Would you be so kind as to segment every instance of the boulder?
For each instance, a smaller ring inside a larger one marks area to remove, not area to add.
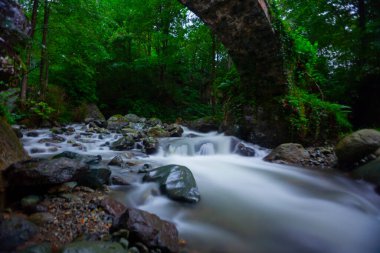
[[[181,137],[184,131],[182,127],[180,125],[176,124],[170,124],[172,125],[168,125],[165,129],[169,132],[169,136],[172,137]]]
[[[108,165],[113,166],[117,166],[122,167],[123,163],[124,163],[123,159],[121,155],[118,155],[113,158],[111,160],[108,164]]]
[[[145,123],[143,122],[142,122],[141,118],[134,114],[128,114],[123,117],[129,122],[134,123]]]
[[[86,124],[90,123],[91,122],[95,123],[98,127],[107,127],[107,122],[104,116],[99,109],[96,104],[88,104],[86,107],[85,120],[84,120]]]
[[[91,165],[98,164],[101,162],[102,158],[100,155],[95,155],[97,156],[91,155],[84,155],[77,153],[69,151],[65,151],[61,153],[54,156],[53,159],[62,158],[62,157],[71,159],[85,163]]]
[[[301,166],[305,164],[310,159],[310,155],[308,151],[300,144],[294,143],[286,143],[280,145],[273,150],[272,149],[271,153],[264,158],[265,161],[278,163],[283,164],[287,164]]]
[[[178,237],[178,232],[174,224],[164,220],[162,220],[157,216],[148,212],[132,208],[128,208],[119,218],[115,220],[111,231],[117,231],[121,229],[126,229],[130,231],[129,240],[133,243],[141,242],[151,249],[160,249],[164,253],[179,252]]]
[[[5,176],[7,180],[12,187],[35,186],[50,186],[63,183],[72,181],[76,181],[80,176],[82,174],[88,171],[89,169],[88,165],[78,161],[66,158],[58,158],[51,160],[41,160],[35,159],[19,162],[12,165],[4,172]]]
[[[11,127],[6,121],[5,119],[0,117],[0,171],[6,168],[13,163],[23,160],[28,159],[28,155],[24,150],[18,138],[14,132]],[[1,181],[0,184],[1,186]]]
[[[127,250],[123,248],[121,244],[114,242],[89,241],[78,241],[69,244],[63,247],[63,249],[59,252],[64,253],[127,253]]]
[[[355,178],[360,179],[362,179],[372,183],[379,187],[380,185],[380,158],[377,158],[377,159],[370,162],[354,170],[353,170],[352,174]]]
[[[129,124],[129,123],[126,118],[122,115],[115,115],[111,117],[107,120],[107,129],[112,130],[119,130],[123,128],[128,126]]]
[[[128,208],[121,203],[120,202],[109,197],[107,197],[103,199],[100,204],[101,206],[106,212],[114,217],[120,217],[127,209]]]
[[[254,149],[247,146],[242,143],[238,143],[235,148],[234,153],[242,156],[251,157],[255,156],[255,151]]]
[[[338,164],[340,169],[345,170],[351,170],[355,168],[356,164],[362,159],[371,154],[376,152],[376,150],[380,148],[380,132],[376,130],[372,129],[362,129],[351,134],[345,137],[337,144],[335,148],[335,152],[338,158]]]
[[[129,136],[125,136],[123,137],[122,137],[116,141],[112,143],[111,142],[110,149],[113,150],[121,151],[126,150],[130,150],[134,148],[135,146],[135,142],[133,137]]]
[[[169,137],[170,135],[168,131],[167,131],[162,127],[158,125],[157,126],[149,128],[147,132],[147,135],[150,137],[160,138],[165,137]]]
[[[190,170],[186,167],[178,165],[169,165],[157,168],[150,171],[144,176],[143,181],[148,182],[156,182],[160,185],[160,189],[170,198],[174,200],[195,203],[200,200],[200,194],[195,180]]]
[[[147,137],[142,140],[143,146],[143,151],[147,154],[153,154],[157,152],[159,147],[159,143],[158,140],[152,137]]]
[[[151,119],[147,120],[147,125],[148,125],[152,127],[159,125],[162,125],[162,121],[160,119],[156,118],[149,118]]]
[[[91,166],[90,169],[80,174],[80,175],[77,180],[79,184],[80,185],[89,187],[95,189],[102,189],[104,185],[109,185],[110,178],[111,174],[111,170],[107,167],[99,167]]]
[[[32,223],[20,217],[14,215],[8,218],[0,217],[0,246],[1,244],[0,252],[13,252],[18,246],[22,245],[31,238],[38,232],[38,228]]]

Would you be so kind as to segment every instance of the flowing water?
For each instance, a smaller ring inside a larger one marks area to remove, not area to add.
[[[176,164],[187,166],[193,172],[201,194],[201,201],[196,204],[186,204],[175,202],[159,194],[157,186],[153,183],[144,183],[137,182],[127,187],[113,186],[112,196],[125,204],[155,213],[164,219],[174,222],[179,230],[180,236],[188,242],[188,247],[196,252],[235,253],[304,253],[380,253],[380,197],[374,193],[373,187],[367,183],[354,181],[337,174],[267,163],[261,159],[269,152],[257,146],[247,144],[256,150],[256,157],[245,157],[232,154],[237,139],[215,133],[203,134],[186,130],[182,138],[165,138],[160,140],[160,152],[155,156],[137,158],[138,163],[148,163],[154,166]],[[99,140],[99,135],[87,136],[83,135],[65,136],[68,140],[73,139],[78,142],[82,142],[82,150],[73,147],[66,142],[58,144],[58,150],[32,156],[47,156],[67,150],[88,154],[101,155],[106,162],[116,155],[126,153],[112,151],[100,145],[117,139],[120,135],[114,134],[102,136]],[[38,140],[49,135],[48,130],[38,130],[40,137],[24,137],[23,142],[28,151],[37,147],[47,149],[43,144],[37,144]],[[113,173],[121,176],[126,175],[121,168],[112,167]],[[81,133],[81,125],[75,125],[76,133]]]

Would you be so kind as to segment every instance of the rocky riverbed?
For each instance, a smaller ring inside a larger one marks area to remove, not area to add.
[[[115,115],[107,121],[103,119],[88,118],[84,124],[40,130],[22,129],[19,134],[33,159],[13,164],[3,173],[7,182],[8,208],[1,213],[0,220],[0,252],[134,252],[198,252],[187,248],[185,240],[181,239],[175,225],[149,212],[125,205],[110,197],[110,186],[120,185],[132,189],[136,182],[157,182],[159,193],[151,193],[156,195],[163,194],[173,200],[195,205],[202,199],[202,192],[198,190],[196,180],[189,169],[184,166],[173,164],[162,166],[154,162],[146,163],[146,158],[153,153],[162,152],[181,154],[187,153],[200,155],[233,154],[246,157],[265,156],[264,160],[277,163],[321,170],[334,171],[343,162],[336,157],[334,147],[317,147],[305,148],[298,144],[292,143],[284,144],[271,151],[245,143],[235,138],[229,138],[225,148],[218,147],[221,137],[216,136],[214,145],[211,137],[205,137],[203,141],[193,144],[196,151],[187,144],[181,144],[182,127],[175,124],[164,124],[158,119],[146,119],[131,115]],[[194,140],[203,134],[189,132],[187,137]],[[179,142],[177,146],[164,142],[172,137]],[[376,144],[364,158],[373,157]],[[375,136],[368,139],[376,139],[377,133],[370,132]],[[159,139],[164,140],[159,148]]]

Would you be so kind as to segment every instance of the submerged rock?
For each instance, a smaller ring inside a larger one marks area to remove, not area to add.
[[[380,132],[376,130],[372,129],[362,129],[351,134],[342,139],[335,147],[335,151],[338,158],[338,164],[340,169],[345,170],[351,170],[355,167],[355,163],[358,163],[362,159],[371,154],[376,152],[376,150],[380,148]]]
[[[310,155],[308,151],[300,144],[294,143],[286,143],[280,145],[274,149],[271,153],[264,158],[265,161],[273,162],[283,164],[288,164],[301,166],[303,165],[310,159]]]
[[[161,190],[170,198],[174,200],[195,203],[200,200],[200,194],[195,180],[190,170],[186,167],[178,165],[169,165],[157,168],[150,171],[144,176],[143,181],[148,182],[155,182],[159,183]]]
[[[174,224],[167,221],[161,219],[157,216],[148,212],[136,209],[129,208],[113,223],[112,231],[117,231],[121,229],[125,229],[129,230],[130,234],[129,239],[132,243],[140,242],[144,244],[151,249],[159,249],[163,252],[173,253],[179,251],[178,236],[178,232]]]

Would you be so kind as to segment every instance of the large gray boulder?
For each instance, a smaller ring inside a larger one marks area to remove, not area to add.
[[[143,181],[148,182],[155,182],[159,183],[161,190],[170,198],[174,200],[195,203],[200,200],[200,194],[195,180],[190,170],[186,167],[178,165],[169,165],[157,168],[150,171],[144,176]]]
[[[66,158],[59,158],[51,160],[40,160],[34,159],[26,161],[16,163],[10,166],[5,172],[5,176],[10,186],[14,187],[19,186],[19,187],[30,186],[47,186],[59,184],[72,181],[76,181],[81,175],[89,170],[88,165],[78,161]]]
[[[340,169],[345,170],[351,170],[355,168],[356,164],[362,159],[371,154],[376,152],[376,150],[380,148],[380,132],[376,130],[372,129],[362,129],[351,134],[345,137],[337,144],[335,148],[335,152],[338,158],[338,164]]]
[[[310,155],[308,151],[300,144],[294,143],[286,143],[280,145],[271,151],[272,152],[263,159],[266,161],[277,163],[293,165],[302,166],[310,159]]]
[[[111,231],[117,231],[121,229],[126,229],[130,231],[129,240],[133,243],[140,242],[144,244],[151,249],[160,249],[164,253],[174,253],[179,251],[178,238],[178,232],[174,224],[167,221],[161,219],[157,216],[148,212],[132,208],[128,208],[119,218],[115,220]]]

